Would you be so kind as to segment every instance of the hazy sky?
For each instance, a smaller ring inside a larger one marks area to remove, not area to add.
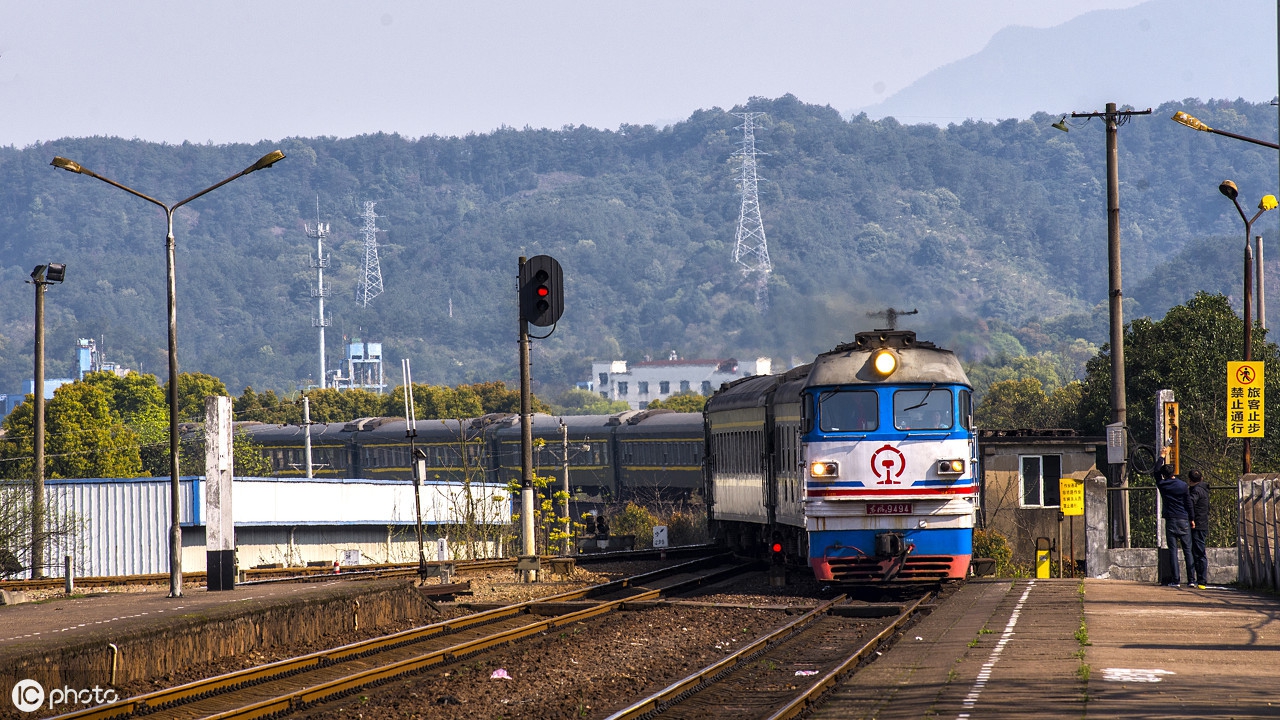
[[[109,135],[157,141],[231,142],[315,135],[348,136],[385,130],[411,136],[489,131],[502,125],[558,128],[569,123],[601,127],[678,121],[698,108],[729,107],[753,97],[788,94],[846,111],[876,103],[933,69],[980,51],[995,32],[1009,25],[1052,27],[1089,11],[1132,7],[1142,0],[893,0],[832,0],[769,2],[758,0],[648,0],[626,3],[597,0],[529,0],[513,2],[386,0],[353,1],[311,0],[70,2],[65,0],[5,0],[0,5],[0,145],[22,146],[67,136]]]

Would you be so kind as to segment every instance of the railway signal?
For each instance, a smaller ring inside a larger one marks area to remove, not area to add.
[[[560,264],[549,255],[540,255],[528,259],[520,268],[520,289],[519,294],[521,319],[535,326],[543,327],[555,324],[563,312],[563,274]]]

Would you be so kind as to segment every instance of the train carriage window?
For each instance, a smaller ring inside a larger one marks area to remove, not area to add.
[[[894,393],[894,427],[899,430],[948,430],[953,427],[954,421],[952,394],[949,389],[932,387],[928,389],[910,390],[900,390]]]
[[[873,431],[878,428],[878,395],[873,391],[841,391],[829,390],[821,393],[818,398],[818,416],[820,429],[825,432],[858,432]]]
[[[1060,503],[1059,492],[1059,481],[1061,477],[1061,455],[1043,455],[1039,456],[1020,456],[1020,477],[1022,490],[1021,507],[1058,507]]]

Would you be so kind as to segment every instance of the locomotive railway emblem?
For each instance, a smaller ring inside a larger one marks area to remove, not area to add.
[[[887,444],[875,451],[871,457],[871,467],[873,475],[877,478],[876,484],[881,485],[900,484],[899,480],[905,469],[905,456],[897,449]]]

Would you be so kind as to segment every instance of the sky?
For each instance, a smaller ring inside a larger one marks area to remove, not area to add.
[[[415,0],[251,0],[132,0],[126,3],[56,0],[0,2],[0,146],[22,147],[63,137],[110,136],[165,142],[254,142],[294,136],[351,136],[382,131],[413,137],[487,132],[501,126],[558,128],[578,124],[612,129],[624,124],[670,124],[702,108],[729,108],[754,96],[777,97],[787,93],[846,112],[878,103],[936,68],[978,53],[999,30],[1008,26],[1053,27],[1090,11],[1134,7],[1142,0],[1077,0],[1067,3],[1021,0],[827,0],[776,2],[757,0],[648,0],[630,3],[577,0],[431,2]]]

